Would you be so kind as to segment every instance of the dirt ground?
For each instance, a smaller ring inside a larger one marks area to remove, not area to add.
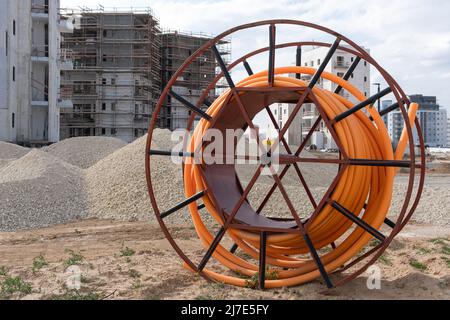
[[[369,290],[366,285],[367,275],[363,275],[345,286],[323,293],[324,285],[319,281],[296,287],[262,291],[211,283],[185,270],[176,254],[164,237],[158,226],[139,222],[128,223],[99,220],[90,220],[76,223],[39,230],[10,233],[0,233],[0,293],[3,299],[409,299],[450,299],[450,229],[438,227],[411,225],[406,228],[377,263],[382,273],[381,290]],[[179,227],[174,229],[177,242],[199,260],[203,252],[198,246],[198,241],[193,228]],[[72,264],[79,265],[81,272],[81,289],[77,294],[69,290],[66,285],[69,275],[66,267]],[[337,279],[339,275],[333,275],[331,279]]]

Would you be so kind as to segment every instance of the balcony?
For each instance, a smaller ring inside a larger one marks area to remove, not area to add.
[[[33,107],[48,107],[49,105],[48,86],[45,84],[37,80],[33,79],[31,79],[32,94],[31,105]]]
[[[350,64],[347,60],[347,63],[346,61],[336,60],[335,63],[335,67],[338,68],[349,68]]]
[[[318,117],[318,114],[317,113],[313,111],[308,111],[310,112],[306,112],[302,113],[302,119],[314,119]]]
[[[49,49],[48,51],[49,46],[47,45],[33,45],[32,48],[31,55],[31,59],[33,62],[42,63],[48,63],[49,61]]]
[[[49,18],[49,6],[45,4],[37,3],[34,0],[32,3],[31,11],[31,15],[33,19],[41,21],[47,21]]]

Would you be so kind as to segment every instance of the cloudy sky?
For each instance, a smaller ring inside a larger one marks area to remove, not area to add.
[[[362,0],[296,0],[259,1],[253,0],[205,1],[185,0],[61,0],[61,7],[95,6],[99,4],[107,7],[130,8],[150,7],[160,21],[162,28],[218,34],[236,25],[259,20],[281,18],[303,20],[324,25],[348,37],[357,43],[371,49],[371,54],[399,83],[408,94],[421,93],[427,95],[436,95],[440,104],[450,109],[450,0],[380,0],[376,1]],[[233,36],[233,59],[252,49],[267,45],[268,37],[266,28]],[[278,28],[278,41],[307,40],[333,40],[330,38],[323,38],[320,34],[308,32],[304,29]],[[279,52],[276,65],[295,63],[293,52]],[[266,68],[265,59],[252,61],[255,70]],[[372,82],[378,82],[381,78],[373,71],[371,77]],[[238,70],[232,77],[240,76]]]

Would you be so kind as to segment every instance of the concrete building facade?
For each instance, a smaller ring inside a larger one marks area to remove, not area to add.
[[[59,0],[26,0],[20,1],[6,0],[1,2],[0,15],[0,140],[27,145],[41,145],[59,141],[59,118],[61,103],[59,94],[60,72],[60,31],[70,31],[70,24],[59,16]]]
[[[419,109],[417,113],[417,117],[419,121],[424,139],[425,145],[432,147],[441,147],[447,145],[447,113],[446,109],[439,106],[435,96],[425,96],[420,94],[416,94],[409,97],[411,101],[419,104]],[[401,112],[397,110],[388,114],[388,130],[394,146],[396,146],[400,138],[404,125],[404,121]],[[416,131],[414,135],[415,144],[418,144],[418,139]]]
[[[65,37],[62,43],[63,50],[72,56],[74,61],[73,70],[64,71],[61,89],[72,100],[73,108],[64,110],[61,117],[61,135],[63,139],[80,136],[112,136],[130,142],[145,134],[161,90],[161,80],[159,23],[150,9],[137,9],[133,11],[107,10],[68,10],[64,9],[62,13],[74,21],[75,29],[73,34]]]
[[[447,142],[446,147],[450,148],[450,118],[448,118],[447,121]]]
[[[315,106],[310,103],[305,103],[285,135],[288,143],[292,145],[299,145],[307,134],[319,116],[319,114]],[[346,72],[354,61],[355,56],[342,50],[337,50],[326,67],[324,71],[343,77]],[[366,97],[370,97],[370,65],[363,61],[361,61],[356,68],[349,81],[361,91]],[[302,52],[301,60],[304,67],[319,68],[330,48],[319,47],[306,51]],[[338,149],[330,134],[322,122],[319,127],[313,135],[309,144],[314,144],[319,149]],[[285,124],[295,106],[288,104],[275,104],[270,107],[273,113],[276,117],[281,128]],[[338,85],[328,80],[319,79],[317,86],[333,92]],[[343,89],[340,94],[351,102],[356,103],[356,99]],[[274,127],[269,125],[270,135],[274,138]],[[308,75],[302,75],[301,79],[307,81],[312,77]]]

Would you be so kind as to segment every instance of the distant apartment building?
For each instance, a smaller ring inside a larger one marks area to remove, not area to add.
[[[302,107],[299,113],[295,118],[285,136],[288,143],[292,145],[299,145],[310,130],[320,114],[312,103],[306,103]],[[347,52],[338,49],[334,54],[324,71],[343,77],[355,59],[355,56]],[[370,65],[361,60],[348,81],[361,91],[366,97],[370,97]],[[302,53],[301,60],[303,66],[317,68],[320,66],[328,52],[330,48],[322,47],[318,47]],[[337,147],[328,130],[325,128],[322,122],[318,129],[313,133],[312,138],[309,144],[313,144],[318,148],[336,149]],[[277,103],[270,107],[277,120],[280,127],[283,127],[287,120],[290,116],[295,106],[291,104]],[[322,88],[332,92],[336,89],[337,85],[329,80],[320,79],[317,85]],[[343,89],[340,94],[351,102],[356,103],[356,99]],[[270,136],[274,137],[274,127],[269,125]],[[302,79],[308,81],[311,79],[311,75],[302,75]]]
[[[166,31],[161,34],[162,78],[162,87],[164,88],[181,65],[197,50],[211,39],[211,36],[203,34],[185,33],[177,31]],[[218,65],[212,50],[207,50],[199,57],[192,62],[183,74],[177,80],[172,90],[181,97],[195,105],[203,92],[216,76]],[[160,125],[171,130],[180,129],[185,129],[192,112],[184,107],[179,101],[169,96],[164,105],[162,118],[166,121]],[[223,40],[216,45],[223,59],[226,63],[230,61],[231,50],[230,41]],[[223,88],[221,81],[217,86],[207,94],[210,98],[214,98],[218,93],[217,89]]]
[[[446,147],[449,147],[450,149],[450,118],[448,118],[447,121],[447,142]]]
[[[384,110],[390,106],[394,103],[393,100],[384,100],[382,101],[381,102],[381,110],[379,111],[383,111]],[[384,124],[385,122],[386,127],[388,127],[388,114],[387,114],[383,116],[382,117]]]
[[[409,96],[411,102],[419,103],[419,109],[417,113],[417,117],[419,121],[424,139],[425,145],[432,147],[447,146],[447,113],[446,109],[439,106],[435,96],[426,96],[419,94]],[[388,131],[394,146],[396,146],[400,138],[404,124],[404,120],[400,111],[398,110],[388,114]],[[414,136],[415,144],[419,144],[416,130]]]
[[[63,104],[59,94],[60,72],[61,67],[60,32],[71,32],[72,27],[68,21],[59,16],[59,0],[2,0],[0,4],[0,140],[27,145],[43,145],[59,141],[60,108]]]
[[[137,9],[132,11],[106,10],[101,8],[97,10],[84,9],[78,10],[62,9],[63,15],[74,22],[75,29],[73,34],[65,36],[62,42],[62,49],[73,58],[73,69],[64,71],[62,77],[61,91],[72,100],[73,107],[65,109],[61,115],[61,139],[80,136],[110,136],[119,138],[126,142],[131,142],[145,134],[161,91],[161,71],[159,23],[150,9]]]

